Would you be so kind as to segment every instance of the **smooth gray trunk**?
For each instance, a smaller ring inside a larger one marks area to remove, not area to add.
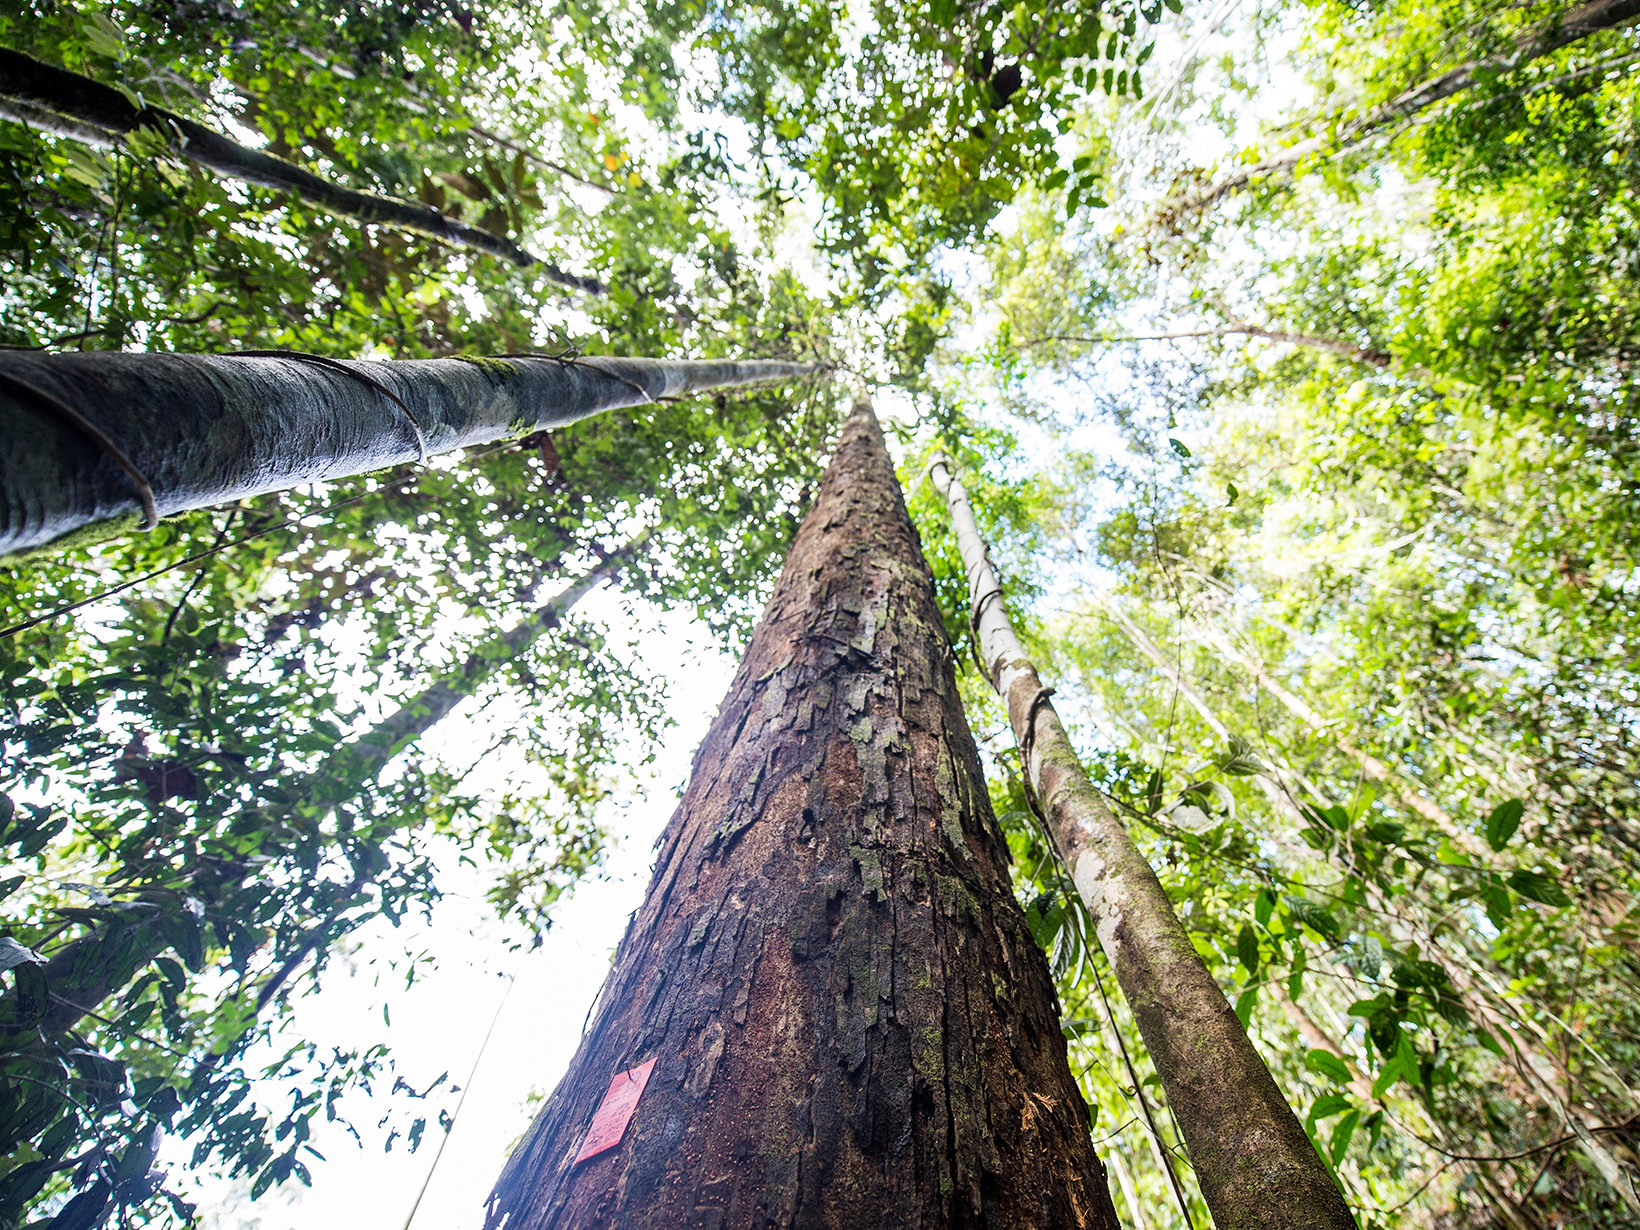
[[[977,641],[992,683],[1007,705],[1027,776],[1143,1037],[1189,1150],[1199,1185],[1219,1230],[1352,1230],[1356,1224],[1344,1198],[1180,922],[1160,882],[1086,773],[1003,607],[1001,587],[963,489],[942,456],[934,461],[930,475],[947,501],[967,574]]]
[[[312,483],[355,475],[568,424],[604,411],[725,387],[800,379],[820,369],[815,364],[590,357],[570,360],[536,357],[339,362],[299,355],[255,356],[100,352],[78,353],[0,352],[0,557],[44,547],[94,540],[167,515]]]

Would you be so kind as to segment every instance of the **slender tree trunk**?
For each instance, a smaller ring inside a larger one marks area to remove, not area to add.
[[[537,257],[505,237],[448,216],[428,205],[346,188],[268,152],[244,146],[215,131],[165,109],[135,102],[124,91],[9,49],[0,49],[0,117],[100,148],[113,148],[140,129],[160,139],[171,151],[230,178],[289,193],[334,215],[404,230],[493,255],[518,265],[536,267],[550,280],[567,288],[601,295],[607,289],[596,279],[573,275]]]
[[[344,362],[291,353],[271,356],[0,352],[0,557],[40,547],[100,537],[177,512],[369,471],[567,424],[604,411],[712,389],[801,378],[818,370],[817,365],[767,361],[725,362],[588,357],[572,361],[541,357]]]
[[[576,579],[512,629],[476,648],[461,664],[433,682],[357,738],[335,749],[315,769],[284,785],[292,812],[314,797],[334,798],[336,782],[347,783],[353,793],[375,779],[394,756],[432,728],[464,699],[472,695],[504,664],[513,660],[560,623],[565,613],[590,591],[616,574],[644,544],[640,537]],[[61,945],[43,967],[50,1004],[36,1029],[47,1037],[67,1033],[156,958],[174,946],[184,896],[198,902],[203,913],[231,909],[232,895],[252,872],[246,863],[212,864],[210,883],[196,879],[183,890],[168,890],[133,919],[115,923]],[[330,927],[374,877],[362,875],[343,888],[309,938],[272,978],[259,997],[259,1010],[309,953],[325,940]],[[17,1016],[0,1009],[0,1019]]]
[[[1095,923],[1097,935],[1129,1003],[1184,1137],[1201,1190],[1219,1230],[1350,1230],[1356,1225],[1344,1198],[1175,914],[1157,877],[1087,776],[1003,607],[1001,589],[962,487],[943,457],[931,467],[935,484],[946,496],[970,586],[973,622],[992,683],[1007,705],[1024,764],[1060,852]]]
[[[1116,1227],[1116,1219],[1066,1053],[1049,972],[1010,890],[1007,847],[997,827],[960,701],[933,586],[870,405],[858,404],[728,696],[696,759],[692,781],[662,838],[655,878],[622,943],[582,1047],[493,1190],[489,1225],[525,1230],[547,1227]],[[573,1160],[613,1076],[652,1060],[652,1075],[620,1144],[577,1165]]]
[[[1469,89],[1488,76],[1504,73],[1600,32],[1620,27],[1640,16],[1640,0],[1591,0],[1563,13],[1517,40],[1511,52],[1486,59],[1472,60],[1409,89],[1361,117],[1339,124],[1336,137],[1308,139],[1277,156],[1239,170],[1215,185],[1171,202],[1167,209],[1176,216],[1198,212],[1256,180],[1293,170],[1300,162],[1329,148],[1341,153],[1372,139],[1394,124]]]

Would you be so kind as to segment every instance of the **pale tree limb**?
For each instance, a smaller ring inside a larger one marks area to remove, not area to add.
[[[1237,336],[1249,336],[1276,342],[1328,351],[1376,367],[1385,368],[1393,364],[1393,357],[1386,352],[1341,340],[1266,328],[1242,322],[1221,327],[1137,335],[1086,336],[1065,334],[1046,334],[1031,338],[1017,345],[1020,350],[1055,342],[1091,345],[1100,345],[1194,339],[1213,339]]]
[[[1002,591],[965,493],[944,456],[934,459],[930,477],[946,499],[967,573],[975,637],[992,684],[1007,705],[1026,773],[1060,856],[1064,858],[1144,1039],[1185,1139],[1203,1195],[1218,1226],[1352,1230],[1356,1222],[1331,1176],[1181,924],[1159,880],[1088,777],[1002,605]]]

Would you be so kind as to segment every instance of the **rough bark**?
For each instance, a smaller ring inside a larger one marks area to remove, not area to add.
[[[600,412],[716,388],[799,379],[818,370],[814,364],[589,357],[571,361],[542,357],[341,362],[296,354],[256,356],[100,352],[76,353],[0,352],[0,557],[49,545],[107,536],[144,520],[319,481],[349,476],[570,423]]]
[[[377,777],[390,760],[448,715],[464,699],[471,696],[501,667],[560,624],[565,613],[584,595],[615,575],[643,546],[644,538],[635,539],[566,586],[519,624],[475,649],[462,663],[437,679],[355,739],[335,749],[314,770],[284,784],[291,811],[339,781],[350,783],[356,791]],[[35,1029],[47,1038],[67,1033],[176,941],[176,918],[188,896],[211,914],[230,907],[233,894],[252,873],[248,864],[236,862],[205,865],[184,890],[168,889],[157,899],[144,902],[145,910],[61,945],[43,967],[50,1004]],[[349,884],[322,921],[261,990],[257,1005],[260,1010],[305,957],[323,942],[338,917],[368,885],[372,876],[361,875]],[[0,1020],[16,1017],[0,1008]],[[13,989],[0,1004],[16,997]]]
[[[839,447],[722,709],[697,756],[691,783],[662,838],[654,880],[619,949],[589,1030],[565,1077],[512,1157],[492,1194],[489,1225],[521,1230],[549,1227],[1116,1227],[1115,1215],[1066,1053],[1049,972],[1010,890],[1007,849],[991,811],[973,740],[964,720],[931,578],[870,407],[861,404],[845,424]],[[619,1146],[575,1166],[571,1164],[613,1075],[653,1058],[653,1075]]]
[[[1379,135],[1393,125],[1472,88],[1487,74],[1505,73],[1533,60],[1547,56],[1594,34],[1626,25],[1640,15],[1640,0],[1589,0],[1519,38],[1508,53],[1465,63],[1405,91],[1364,115],[1339,125],[1337,137],[1304,140],[1278,156],[1241,169],[1219,183],[1169,203],[1167,212],[1176,218],[1199,212],[1257,179],[1290,171],[1305,159],[1331,148],[1342,153]]]
[[[1220,1230],[1349,1230],[1356,1225],[1341,1193],[1186,933],[1154,872],[1092,784],[1002,606],[1001,589],[963,489],[944,458],[936,458],[931,475],[946,496],[969,582],[977,640],[992,683],[1007,705],[1027,775],[1143,1037],[1183,1136],[1204,1198]]]
[[[142,129],[159,136],[172,151],[220,174],[263,187],[289,193],[332,214],[408,231],[493,255],[520,266],[538,267],[549,280],[568,288],[601,295],[607,288],[596,279],[573,275],[537,257],[505,237],[460,221],[424,204],[346,188],[265,151],[244,146],[215,131],[161,107],[143,104],[116,88],[12,50],[0,48],[0,117],[100,148],[116,147],[130,134]]]

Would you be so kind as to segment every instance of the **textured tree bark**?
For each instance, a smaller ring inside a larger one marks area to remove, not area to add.
[[[1048,968],[1011,893],[1005,845],[992,814],[926,565],[870,407],[857,406],[725,702],[696,759],[691,783],[664,834],[653,882],[622,943],[587,1034],[565,1077],[508,1163],[491,1197],[489,1225],[521,1230],[549,1227],[1117,1227],[1066,1051]],[[573,1160],[613,1076],[652,1059],[653,1073],[619,1146],[575,1165]]]
[[[1007,704],[1028,779],[1034,786],[1060,854],[1069,868],[1162,1082],[1217,1230],[1353,1230],[1355,1222],[1342,1194],[1185,931],[1155,873],[1092,784],[1002,606],[1000,585],[960,483],[942,456],[930,469],[937,488],[946,496],[968,577],[977,639],[993,685]]]
[[[0,557],[53,544],[103,537],[168,514],[373,470],[567,424],[604,411],[716,388],[801,379],[819,370],[817,365],[766,361],[699,361],[589,357],[572,361],[533,357],[339,362],[300,355],[247,356],[97,352],[58,354],[0,351]]]
[[[346,188],[265,151],[251,148],[161,107],[141,105],[119,89],[9,49],[0,49],[0,117],[101,148],[112,148],[141,128],[159,137],[177,153],[226,176],[291,194],[332,214],[412,232],[493,255],[522,266],[537,266],[549,280],[568,288],[601,295],[607,290],[599,280],[573,275],[537,257],[505,237],[460,221],[424,204]]]

